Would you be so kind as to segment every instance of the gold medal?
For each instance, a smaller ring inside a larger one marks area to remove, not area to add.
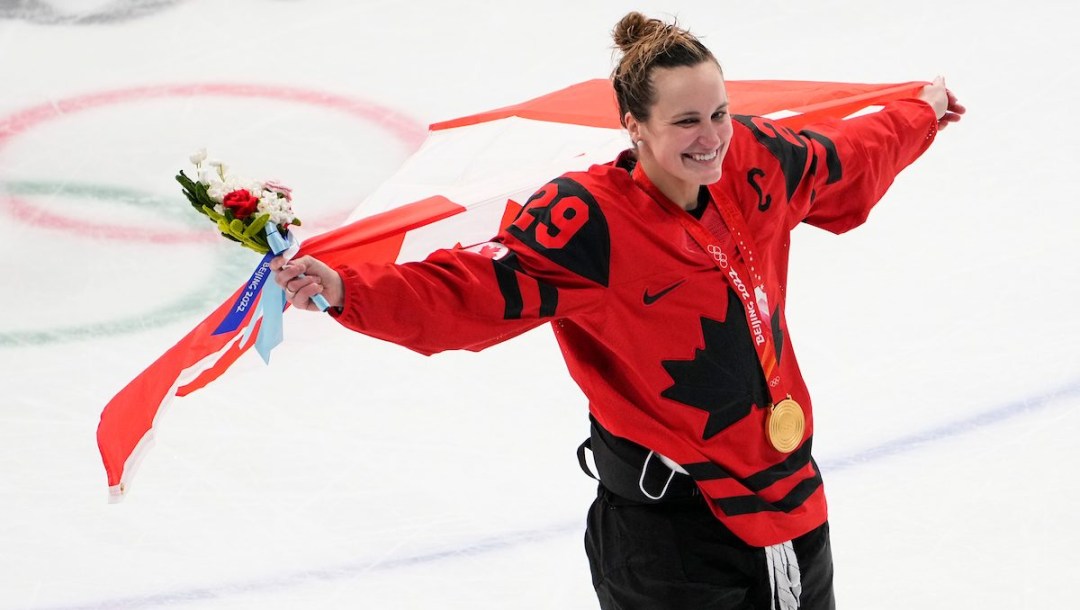
[[[789,397],[771,407],[766,420],[767,435],[773,447],[783,453],[790,453],[802,442],[805,428],[805,417],[801,407],[796,401]]]

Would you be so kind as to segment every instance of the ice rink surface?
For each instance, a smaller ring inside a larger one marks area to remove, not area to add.
[[[334,227],[417,147],[429,123],[514,103],[611,71],[610,28],[629,9],[678,18],[716,52],[728,78],[896,82],[944,76],[970,110],[894,186],[864,227],[839,238],[808,227],[796,231],[788,302],[791,331],[816,404],[816,452],[829,496],[840,608],[858,609],[1074,607],[1080,548],[1080,382],[1078,141],[1072,114],[1080,105],[1075,32],[1080,4],[1063,1],[753,2],[460,2],[0,0],[0,256],[5,270],[0,327],[0,608],[212,608],[595,609],[581,537],[594,486],[578,469],[573,452],[588,430],[584,400],[569,379],[546,326],[480,354],[450,353],[428,358],[345,331],[325,316],[287,312],[287,339],[268,368],[251,352],[213,386],[171,403],[126,501],[110,506],[94,435],[101,409],[115,393],[229,295],[255,265],[250,255],[225,243],[184,203],[172,178],[199,145],[251,176],[280,178],[295,188],[304,237]]]

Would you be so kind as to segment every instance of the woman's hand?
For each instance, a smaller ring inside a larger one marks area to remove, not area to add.
[[[270,267],[274,274],[274,281],[284,289],[287,301],[297,308],[317,312],[318,308],[310,299],[316,294],[322,294],[332,307],[340,307],[343,303],[344,288],[342,279],[338,273],[322,262],[310,256],[305,256],[286,262],[281,255],[270,260]]]
[[[934,110],[938,119],[938,130],[944,129],[950,123],[958,122],[966,111],[965,107],[958,103],[956,96],[946,88],[944,78],[939,76],[929,85],[924,86],[920,93],[918,98],[930,104]]]

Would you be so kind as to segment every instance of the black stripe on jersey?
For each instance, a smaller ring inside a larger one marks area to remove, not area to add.
[[[519,283],[521,278],[528,277],[537,283],[540,300],[539,317],[553,317],[556,313],[558,302],[558,291],[556,287],[530,277],[522,270],[516,254],[511,253],[498,260],[493,260],[495,274],[499,289],[504,301],[504,320],[521,319],[524,311],[524,300]]]
[[[734,516],[765,512],[789,512],[803,505],[808,498],[822,486],[822,479],[819,471],[814,463],[814,474],[800,481],[786,496],[775,502],[770,503],[756,495],[748,495],[717,499],[712,501],[725,515]]]
[[[519,266],[515,255],[512,253],[499,260],[493,260],[494,269],[500,292],[504,300],[504,320],[518,319],[522,318],[523,299],[518,282],[516,270]]]
[[[760,491],[792,475],[811,461],[811,439],[807,439],[805,443],[797,450],[788,455],[785,460],[753,475],[742,481],[745,486],[752,491]]]
[[[558,301],[558,292],[557,288],[538,280],[538,286],[541,302],[539,311],[540,317],[553,317],[556,312]]]
[[[752,491],[760,491],[790,476],[802,468],[811,461],[811,454],[812,436],[796,451],[788,455],[785,460],[739,481],[743,486]],[[736,478],[719,466],[710,462],[702,462],[683,465],[692,478],[699,481],[716,480]]]
[[[718,465],[711,462],[699,462],[701,463],[682,464],[683,467],[693,479],[700,481],[717,480],[733,478],[731,474]]]
[[[825,161],[828,173],[826,184],[832,184],[843,178],[842,166],[835,145],[830,139],[823,135],[809,130],[803,130],[801,134],[812,140],[817,142],[826,150]],[[817,158],[815,157],[813,162],[814,166],[812,173],[816,173],[816,168]]]

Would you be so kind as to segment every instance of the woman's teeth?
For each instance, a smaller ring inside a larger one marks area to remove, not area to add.
[[[689,156],[696,161],[702,161],[700,162],[709,161],[715,159],[718,151],[714,151],[707,154],[690,154]]]

